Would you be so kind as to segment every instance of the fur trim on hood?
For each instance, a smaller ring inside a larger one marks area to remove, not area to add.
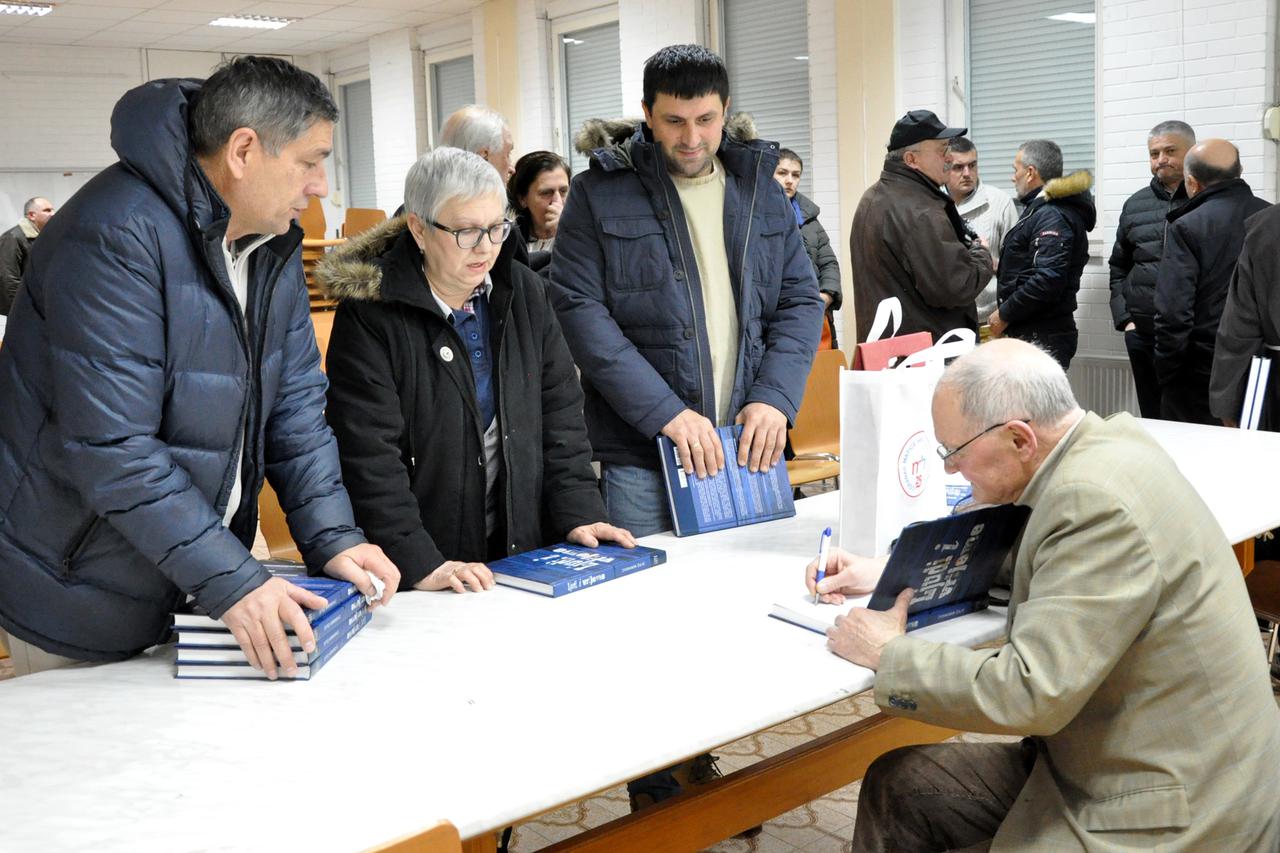
[[[1045,200],[1060,199],[1086,192],[1092,187],[1093,181],[1092,176],[1088,170],[1079,170],[1067,176],[1057,178],[1047,182],[1042,191],[1042,195]]]
[[[407,228],[407,216],[401,216],[384,222],[354,237],[344,245],[329,253],[314,268],[315,279],[326,296],[334,300],[381,301],[382,268],[374,262],[385,253]]]
[[[621,119],[588,119],[574,137],[574,147],[580,154],[589,155],[598,148],[619,147],[632,137],[636,129],[644,120],[637,118],[625,118]],[[753,117],[746,112],[739,112],[729,117],[725,123],[725,132],[739,141],[749,141],[759,137]]]

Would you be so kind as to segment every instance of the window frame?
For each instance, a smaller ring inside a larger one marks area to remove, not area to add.
[[[474,89],[475,65],[475,50],[471,40],[464,40],[422,51],[425,81],[424,92],[428,146],[433,149],[436,145],[436,138],[441,128],[436,126],[435,81],[434,66],[446,62],[468,57],[472,58],[472,76]]]
[[[552,86],[552,125],[551,132],[555,151],[568,161],[572,160],[573,140],[569,131],[567,87],[563,37],[574,32],[611,24],[618,24],[620,41],[622,36],[617,4],[574,13],[550,19],[548,29],[548,56],[550,60],[550,75]]]

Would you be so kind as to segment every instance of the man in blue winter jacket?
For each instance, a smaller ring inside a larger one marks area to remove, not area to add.
[[[323,418],[324,387],[298,252],[303,232],[293,221],[327,186],[323,163],[330,150],[337,108],[319,79],[281,60],[241,56],[206,80],[156,80],[129,91],[113,110],[111,143],[121,160],[95,177],[52,219],[34,248],[0,361],[0,623],[21,674],[79,661],[119,661],[167,638],[171,611],[188,596],[231,630],[252,664],[272,678],[297,672],[284,627],[292,626],[305,646],[313,640],[302,608],[322,605],[320,598],[269,574],[250,554],[264,474],[278,491],[294,537],[311,570],[346,579],[372,595],[371,574],[385,582],[384,605],[398,585],[398,570],[356,527],[341,481],[335,441]]]
[[[778,144],[744,137],[724,126],[729,102],[727,71],[719,56],[695,44],[664,47],[646,62],[643,80],[643,122],[588,122],[577,140],[578,149],[591,154],[590,169],[575,177],[560,223],[550,268],[553,299],[583,380],[586,419],[595,458],[601,463],[603,492],[611,521],[641,536],[672,528],[654,438],[663,434],[673,441],[686,472],[712,476],[726,463],[714,429],[735,423],[743,426],[737,463],[756,471],[780,463],[789,423],[794,421],[823,323],[823,302],[791,208],[772,176],[778,161]]]

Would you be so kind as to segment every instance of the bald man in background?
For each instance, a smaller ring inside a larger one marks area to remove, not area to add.
[[[1241,176],[1242,168],[1236,146],[1224,139],[1207,139],[1189,149],[1183,165],[1189,202],[1169,213],[1164,251],[1157,275],[1155,298],[1155,366],[1161,393],[1161,417],[1170,420],[1218,425],[1209,408],[1209,384],[1216,336],[1233,271],[1243,245],[1246,219],[1270,205],[1256,196]]]

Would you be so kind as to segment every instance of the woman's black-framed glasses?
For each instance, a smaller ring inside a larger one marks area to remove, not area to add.
[[[956,448],[949,450],[940,444],[935,448],[940,459],[944,462],[959,453],[975,441],[988,433],[1012,423],[1014,419],[1004,421],[994,424],[986,428],[958,446]],[[1032,420],[1028,419],[1020,419],[1025,423],[1030,424]]]
[[[501,245],[511,233],[513,224],[511,220],[504,219],[503,221],[487,228],[472,227],[457,229],[452,229],[432,220],[428,220],[429,224],[440,230],[453,235],[457,244],[460,249],[468,250],[477,247],[486,234],[493,245]]]

